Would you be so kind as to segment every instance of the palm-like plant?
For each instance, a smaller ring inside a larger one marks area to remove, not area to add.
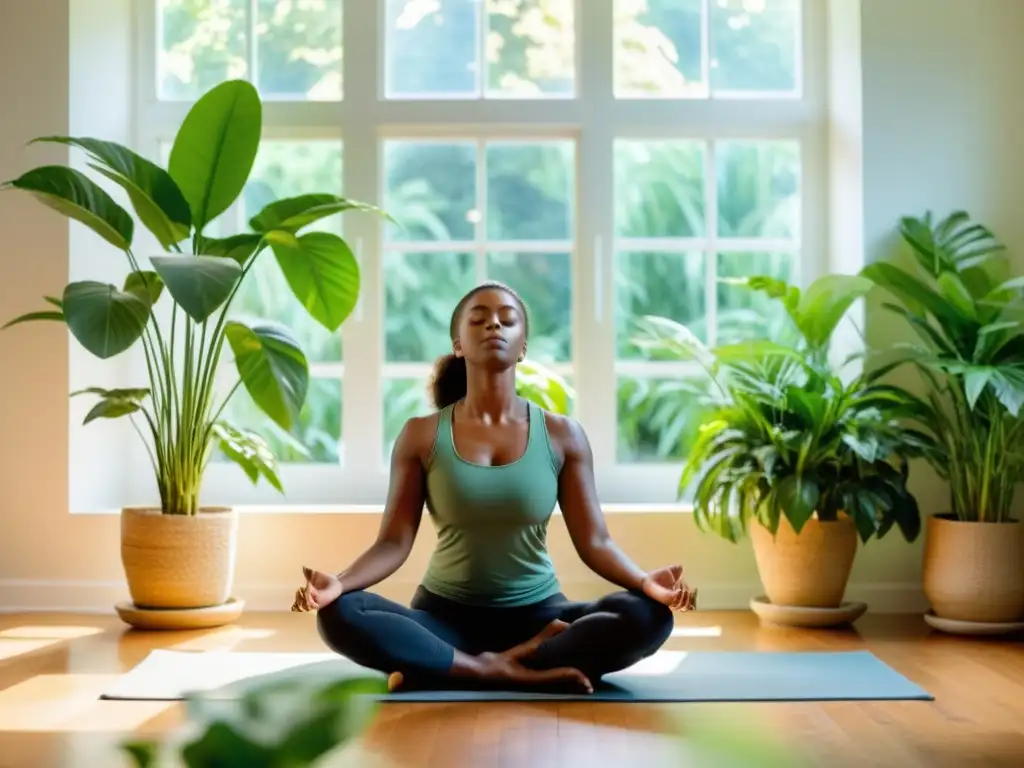
[[[905,269],[894,260],[872,263],[861,273],[900,301],[884,306],[908,321],[919,341],[898,346],[896,363],[912,364],[927,381],[926,407],[916,416],[937,440],[936,449],[927,454],[932,467],[950,486],[952,513],[959,521],[1000,522],[1008,519],[1016,485],[1024,475],[1024,417],[1021,412],[1024,399],[1024,278],[1012,277],[1004,249],[988,228],[974,222],[962,210],[937,221],[929,211],[922,218],[906,217],[900,221],[900,232],[914,259]]]
[[[244,385],[255,404],[286,432],[298,418],[310,384],[307,357],[289,329],[279,323],[229,318],[230,307],[242,283],[264,251],[271,249],[294,295],[313,319],[334,333],[353,310],[359,291],[359,268],[345,240],[330,232],[301,232],[309,225],[346,210],[378,210],[331,194],[309,194],[272,201],[249,221],[250,231],[219,238],[208,235],[209,224],[231,207],[248,180],[262,137],[262,105],[255,88],[245,81],[228,81],[213,88],[193,105],[174,139],[167,171],[119,144],[90,138],[46,137],[37,141],[57,142],[86,152],[92,169],[125,191],[137,217],[165,252],[145,260],[135,251],[135,219],[100,186],[83,173],[61,164],[35,168],[2,186],[31,194],[44,204],[85,225],[125,255],[129,270],[121,286],[90,280],[69,283],[60,297],[46,297],[49,309],[19,316],[4,327],[35,321],[60,321],[86,350],[103,360],[117,356],[141,342],[148,375],[147,387],[83,390],[98,400],[85,419],[129,417],[147,446],[164,514],[197,514],[202,477],[215,447],[241,467],[254,483],[263,478],[281,491],[273,455],[262,437],[221,420],[222,410],[239,386]],[[238,379],[225,396],[218,396],[215,386],[225,343],[234,355]],[[159,301],[167,292],[171,305]]]
[[[704,530],[710,530],[731,541],[738,541],[753,521],[775,532],[784,516],[797,533],[815,514],[822,521],[836,520],[842,512],[852,519],[862,540],[884,536],[895,524],[908,541],[920,533],[920,517],[916,502],[907,489],[908,459],[931,450],[931,438],[903,424],[904,418],[919,415],[923,404],[900,388],[879,382],[886,369],[859,374],[847,381],[829,364],[828,355],[832,334],[853,303],[872,287],[865,277],[832,274],[816,281],[805,291],[774,278],[754,277],[733,281],[781,301],[791,322],[792,338],[788,341],[752,341],[709,349],[685,327],[664,318],[645,317],[646,337],[637,340],[642,346],[701,364],[714,383],[711,413],[685,463],[679,482],[680,498],[693,486],[696,522]]]

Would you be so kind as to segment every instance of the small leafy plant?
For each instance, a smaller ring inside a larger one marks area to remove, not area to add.
[[[39,166],[2,186],[29,193],[45,205],[86,226],[125,255],[129,271],[121,286],[90,280],[71,282],[60,296],[45,296],[48,308],[19,316],[4,327],[32,321],[62,322],[85,350],[102,359],[114,358],[141,342],[148,375],[148,385],[113,389],[91,387],[78,392],[98,399],[84,420],[128,417],[148,448],[164,514],[196,514],[203,475],[215,447],[240,466],[254,483],[263,478],[280,491],[275,459],[265,441],[254,432],[231,425],[221,418],[224,407],[242,384],[257,406],[285,431],[291,430],[304,403],[309,383],[308,359],[289,329],[268,320],[228,319],[233,299],[258,258],[272,250],[292,292],[313,319],[334,333],[355,308],[361,277],[349,244],[331,231],[302,231],[327,217],[349,210],[382,212],[374,207],[329,194],[313,193],[273,201],[248,221],[250,230],[224,237],[209,237],[208,226],[235,202],[248,181],[262,137],[262,104],[254,86],[244,81],[227,81],[213,88],[192,106],[175,137],[166,170],[119,144],[91,138],[49,136],[35,141],[60,143],[85,152],[91,169],[124,190],[138,219],[165,252],[145,258],[137,252],[135,219],[100,186],[81,171],[62,165]],[[225,395],[218,397],[215,385],[225,343],[232,351],[239,378]]]
[[[570,415],[571,404],[575,396],[575,390],[555,371],[539,363],[525,360],[518,364],[516,371],[516,388],[518,394],[550,412],[562,415]]]
[[[988,228],[973,222],[966,212],[958,211],[938,220],[929,211],[921,218],[905,217],[900,222],[900,234],[913,259],[905,268],[897,258],[868,265],[861,273],[898,301],[883,304],[890,311],[904,318],[917,335],[917,341],[896,347],[897,364],[912,364],[927,384],[926,402],[916,415],[919,421],[936,439],[935,449],[925,454],[938,475],[949,483],[952,515],[958,520],[995,523],[1009,520],[1016,486],[1024,476],[1024,321],[1024,277],[1013,277],[1002,245]]]
[[[924,405],[905,390],[878,381],[888,369],[880,368],[845,381],[827,360],[834,331],[851,306],[871,289],[871,282],[862,276],[826,275],[805,290],[767,276],[730,280],[781,302],[791,325],[791,342],[757,340],[709,349],[688,328],[665,318],[647,317],[641,322],[646,333],[637,343],[662,355],[700,363],[713,386],[709,416],[687,458],[679,483],[680,498],[693,488],[697,525],[734,542],[742,537],[753,520],[775,533],[784,516],[798,534],[813,515],[824,521],[836,520],[843,513],[853,520],[862,541],[886,535],[895,524],[909,542],[919,535],[921,524],[917,503],[906,487],[909,470],[908,459],[933,450],[932,438],[904,424],[906,418],[921,415]]]
[[[286,674],[275,673],[246,683],[235,698],[220,698],[216,695],[194,694],[186,697],[187,724],[166,740],[134,739],[123,742],[121,748],[139,768],[152,768],[167,764],[166,757],[178,757],[173,764],[196,768],[299,768],[321,764],[361,735],[369,724],[387,687],[384,677],[321,672],[315,677],[293,670]]]

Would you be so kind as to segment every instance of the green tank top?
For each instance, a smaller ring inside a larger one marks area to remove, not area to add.
[[[558,499],[558,471],[548,435],[543,409],[528,402],[528,437],[525,455],[511,464],[488,467],[465,461],[455,450],[452,426],[453,406],[441,409],[434,446],[426,466],[426,504],[439,538],[422,583],[427,590],[441,597],[471,605],[518,606],[538,602],[561,591],[546,545],[547,526]]]

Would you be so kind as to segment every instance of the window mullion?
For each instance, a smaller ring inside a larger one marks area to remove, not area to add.
[[[343,378],[342,439],[345,446],[343,475],[349,497],[382,499],[383,489],[375,487],[380,475],[383,447],[382,356],[383,336],[383,300],[381,260],[382,224],[378,216],[350,211],[344,218],[345,237],[351,246],[359,249],[360,277],[360,302],[357,310],[342,325],[343,357],[346,374]],[[344,144],[343,193],[348,198],[381,204],[382,198],[378,127],[369,116],[377,114],[375,108],[384,32],[377,3],[369,3],[364,0],[346,0],[344,5],[343,56],[345,114],[354,116],[339,127]]]
[[[614,466],[616,439],[616,392],[614,354],[615,330],[613,219],[613,147],[616,127],[610,117],[614,113],[613,80],[613,0],[588,0],[577,3],[579,39],[586,42],[579,46],[578,84],[583,126],[579,138],[577,165],[576,241],[573,270],[574,319],[573,346],[576,375],[574,381],[578,394],[577,417],[587,433],[593,449],[595,464],[598,470]],[[598,492],[604,497],[608,493],[607,472],[597,471]]]
[[[476,211],[478,218],[474,228],[476,236],[475,259],[475,273],[477,282],[481,283],[488,279],[487,258],[488,185],[487,180],[487,143],[482,139],[477,142],[476,159]],[[482,8],[480,13],[484,15]]]
[[[705,258],[706,291],[705,296],[705,315],[707,334],[706,342],[710,347],[716,345],[718,333],[717,322],[718,311],[717,300],[717,247],[718,225],[718,181],[717,177],[716,142],[712,140],[706,144],[704,169],[705,181],[705,226],[708,242]]]

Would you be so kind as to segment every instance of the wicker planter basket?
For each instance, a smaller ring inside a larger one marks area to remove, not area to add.
[[[924,553],[923,584],[925,595],[937,617],[956,621],[1000,623],[1024,620],[1024,524],[1017,521],[1000,523],[962,522],[944,514],[928,518]]]
[[[165,515],[155,508],[124,508],[121,517],[121,557],[132,601],[135,607],[145,609],[197,609],[223,605],[230,597],[235,569],[238,515],[235,510],[228,508],[204,508],[195,516]]]
[[[763,526],[755,524],[750,529],[758,570],[767,597],[773,605],[796,607],[837,608],[841,606],[857,549],[858,539],[853,520],[843,515],[838,521],[820,522],[816,517],[809,520],[798,535],[785,517],[781,520],[775,537]]]

